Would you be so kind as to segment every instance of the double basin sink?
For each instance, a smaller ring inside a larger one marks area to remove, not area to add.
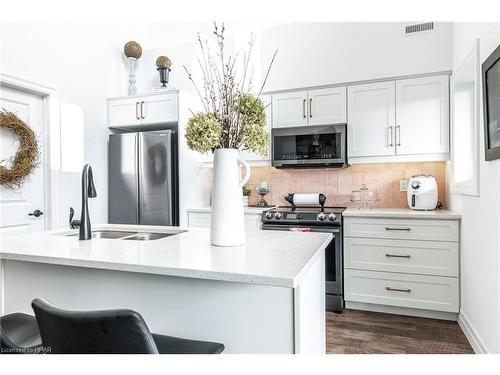
[[[174,231],[169,233],[159,232],[138,232],[130,231],[108,230],[102,229],[104,230],[96,230],[92,231],[92,238],[109,239],[129,240],[142,241],[146,241],[155,240],[179,234],[185,231],[182,230]],[[69,237],[74,237],[79,236],[79,233],[72,233],[70,234],[62,234]]]

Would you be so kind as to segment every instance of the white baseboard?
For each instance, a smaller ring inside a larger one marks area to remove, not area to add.
[[[459,325],[470,344],[475,353],[480,354],[488,354],[488,351],[485,346],[483,342],[477,333],[474,329],[469,320],[462,310],[460,312],[458,322]]]
[[[392,314],[412,316],[429,318],[436,319],[446,320],[457,321],[458,317],[457,313],[428,310],[411,308],[392,306],[374,304],[348,301],[346,301],[345,304],[346,308],[350,309],[368,311],[378,312]]]

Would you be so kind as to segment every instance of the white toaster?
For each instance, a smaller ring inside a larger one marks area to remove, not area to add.
[[[436,179],[433,176],[419,175],[418,176],[414,176],[409,179],[407,190],[407,201],[409,208],[416,210],[432,210],[436,209],[438,202],[438,191]]]

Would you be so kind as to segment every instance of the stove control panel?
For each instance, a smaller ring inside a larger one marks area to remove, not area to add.
[[[262,222],[273,223],[279,222],[285,224],[313,224],[315,223],[325,225],[339,225],[341,221],[341,214],[332,212],[313,212],[315,211],[307,212],[286,211],[270,210],[262,213]]]

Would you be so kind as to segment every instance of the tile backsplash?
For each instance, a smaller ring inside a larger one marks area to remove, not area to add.
[[[260,197],[255,191],[255,187],[259,186],[265,180],[272,191],[265,197],[269,204],[282,205],[289,205],[283,198],[289,193],[324,193],[327,198],[326,205],[357,207],[359,203],[351,202],[350,197],[352,190],[359,190],[363,183],[371,190],[377,190],[380,201],[369,204],[373,207],[400,208],[407,208],[406,197],[406,192],[400,192],[400,179],[408,180],[411,176],[419,174],[433,175],[437,179],[439,199],[446,206],[446,179],[445,174],[446,162],[421,162],[419,163],[391,163],[369,164],[358,164],[342,169],[277,169],[270,167],[253,167],[251,177],[247,184],[253,190],[249,200],[250,205],[257,203]]]

